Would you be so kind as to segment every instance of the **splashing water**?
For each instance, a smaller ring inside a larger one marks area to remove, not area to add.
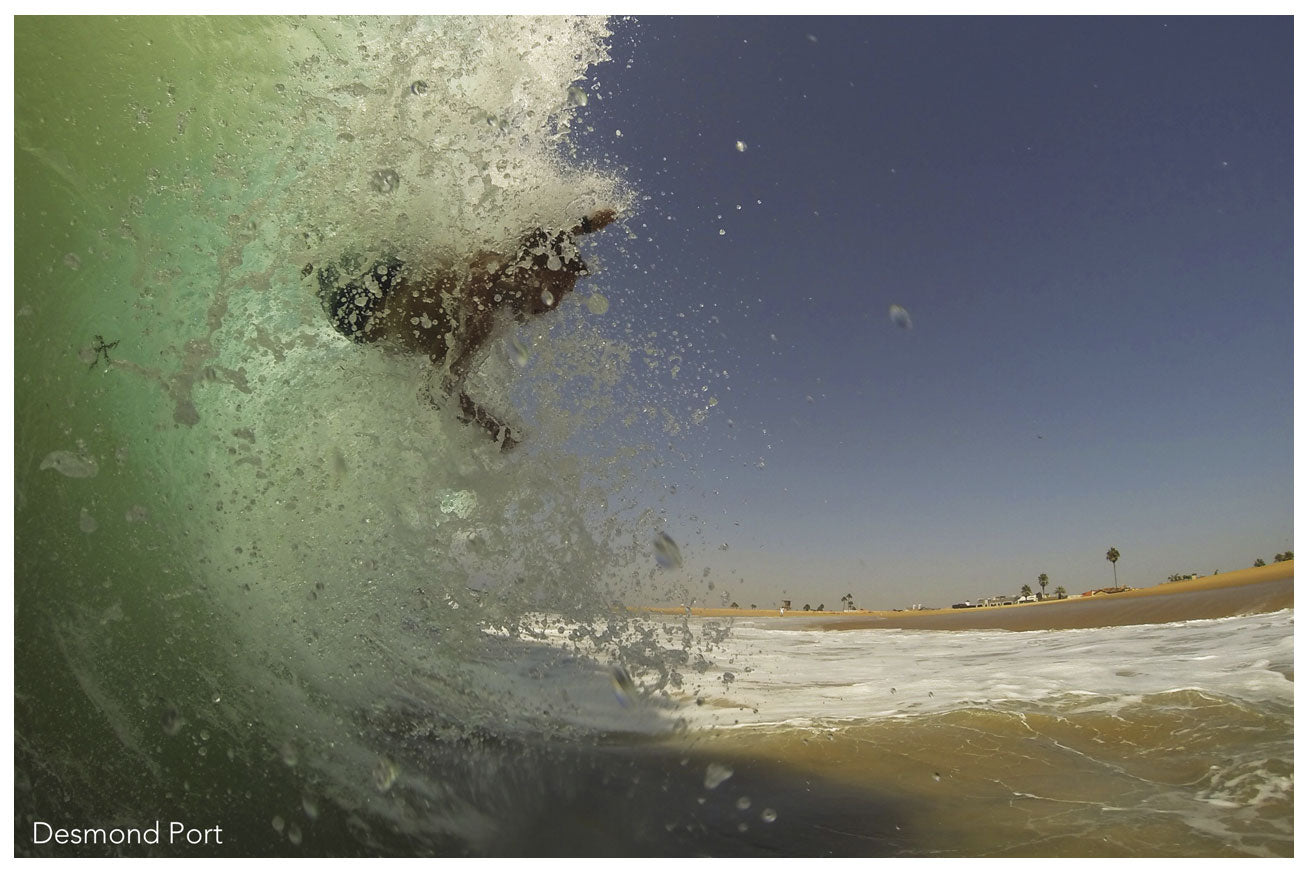
[[[484,404],[525,417],[532,438],[509,457],[432,403],[428,362],[353,344],[327,324],[314,293],[314,269],[325,261],[395,258],[424,268],[509,249],[532,227],[568,228],[598,206],[628,211],[635,200],[621,178],[566,160],[571,119],[588,105],[583,83],[609,57],[604,19],[525,18],[167,20],[95,22],[102,52],[67,62],[70,34],[42,20],[23,25],[16,123],[20,272],[61,283],[56,293],[19,292],[31,317],[18,336],[18,554],[20,584],[15,606],[29,629],[15,656],[29,677],[52,651],[96,718],[67,719],[63,703],[20,681],[19,769],[81,774],[80,746],[97,764],[76,793],[89,811],[133,811],[185,784],[201,818],[250,816],[249,835],[266,834],[277,815],[279,844],[315,846],[315,830],[282,817],[303,804],[357,846],[490,852],[503,811],[521,802],[495,776],[525,743],[592,742],[598,726],[673,726],[657,709],[631,707],[638,690],[606,664],[642,666],[644,697],[679,681],[666,647],[616,604],[648,560],[637,509],[614,498],[634,487],[636,447],[577,454],[566,445],[615,413],[631,348],[593,321],[609,309],[605,296],[562,301],[529,369],[523,344],[480,362],[469,383]],[[569,617],[596,655],[545,644],[523,617],[544,613]],[[89,370],[76,353],[95,332],[118,343],[104,369]],[[67,77],[131,93],[130,106],[77,94]],[[50,740],[40,726],[70,724],[74,741]]]

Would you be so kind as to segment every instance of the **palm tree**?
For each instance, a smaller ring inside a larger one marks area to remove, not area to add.
[[[1038,576],[1038,583],[1043,592],[1042,596],[1045,600],[1045,589],[1049,583],[1048,574],[1043,573]]]
[[[1063,586],[1059,586],[1054,590],[1054,594],[1057,596],[1058,600],[1064,598],[1066,594],[1066,590]]]
[[[1112,563],[1113,571],[1113,579],[1115,583],[1115,587],[1118,588],[1118,575],[1116,572],[1116,563],[1120,556],[1118,549],[1111,547],[1106,554],[1106,559]]]
[[[1266,563],[1263,559],[1259,558],[1254,563],[1253,567],[1262,567],[1266,565]]]
[[[1028,598],[1032,593],[1032,589],[1028,584],[1024,584],[1021,589],[1021,595]]]

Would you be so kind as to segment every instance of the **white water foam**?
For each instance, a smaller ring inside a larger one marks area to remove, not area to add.
[[[680,715],[694,729],[729,725],[810,724],[834,720],[894,718],[974,707],[1059,707],[1064,711],[1114,711],[1156,693],[1193,689],[1262,706],[1292,707],[1293,614],[1287,610],[1263,615],[1151,625],[1034,632],[869,630],[825,631],[790,629],[777,620],[739,619],[723,639],[703,650],[709,663],[686,679]],[[686,620],[698,639],[705,639],[697,619]],[[683,627],[681,620],[669,623],[669,634]]]

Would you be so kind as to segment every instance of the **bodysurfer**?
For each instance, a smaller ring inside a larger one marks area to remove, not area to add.
[[[466,393],[463,385],[479,353],[493,335],[498,312],[508,310],[519,323],[554,310],[582,276],[589,272],[577,246],[577,236],[602,229],[617,218],[613,209],[598,209],[567,230],[534,229],[523,237],[516,251],[509,255],[480,251],[465,263],[430,269],[411,268],[393,257],[380,260],[363,272],[348,277],[334,264],[317,270],[318,292],[323,308],[338,331],[355,342],[380,344],[398,351],[427,355],[440,376],[440,389],[430,392],[430,401],[438,406],[448,398],[458,397],[461,421],[481,426],[506,452],[519,442],[508,427]],[[308,264],[302,274],[308,276],[315,268]]]

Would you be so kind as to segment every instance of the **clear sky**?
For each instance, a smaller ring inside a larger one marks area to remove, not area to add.
[[[1112,582],[1106,549],[1120,549],[1119,581],[1148,586],[1175,572],[1232,570],[1293,547],[1293,31],[1291,18],[696,18],[617,21],[612,62],[598,69],[582,152],[621,168],[644,199],[629,223],[638,239],[601,243],[608,270],[598,280],[616,310],[688,335],[688,379],[704,379],[718,402],[706,424],[679,439],[694,463],[671,477],[670,532],[683,546],[689,585],[706,569],[739,601],[835,603],[849,591],[863,607],[934,604],[1017,589],[1043,573],[1073,593]],[[888,316],[893,303],[907,309],[913,326],[900,329]]]

